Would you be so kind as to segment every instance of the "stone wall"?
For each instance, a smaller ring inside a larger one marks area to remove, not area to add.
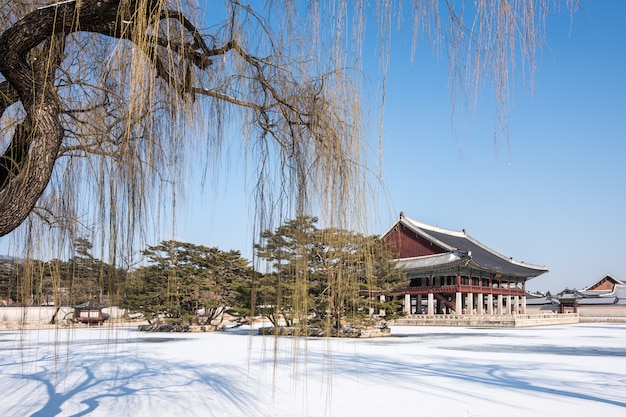
[[[559,311],[559,305],[527,305],[526,310],[528,315],[529,314],[541,314],[558,313]]]
[[[407,316],[389,323],[389,325],[424,326],[476,327],[528,327],[550,325],[573,324],[579,323],[579,315],[574,313],[568,314],[559,314],[550,313],[546,314],[504,315],[417,315]]]
[[[607,317],[626,318],[626,305],[610,305],[606,306],[600,305],[579,305],[577,310],[581,317]]]
[[[0,307],[0,329],[38,328],[48,326],[56,310],[56,307]],[[105,313],[109,314],[110,318],[106,323],[116,323],[122,321],[125,311],[117,307],[108,307],[101,310]],[[58,324],[67,324],[72,317],[74,311],[73,307],[61,307],[57,315]]]

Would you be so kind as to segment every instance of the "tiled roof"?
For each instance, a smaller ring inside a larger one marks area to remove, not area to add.
[[[581,290],[576,292],[585,297],[596,297],[608,295],[610,295],[614,292],[611,290]]]
[[[578,304],[581,305],[612,305],[617,303],[618,299],[617,297],[598,297],[596,298],[584,298],[578,299]]]
[[[559,294],[559,298],[562,300],[569,300],[576,299],[579,305],[626,305],[626,285],[617,283],[612,291],[604,290],[566,290]]]
[[[618,284],[619,285],[615,285],[613,292],[614,295],[621,299],[622,299],[626,300],[626,285]]]
[[[527,297],[526,301],[526,305],[558,305],[560,304],[558,300],[551,297],[532,297],[534,298]]]
[[[468,264],[473,267],[507,275],[526,277],[535,277],[548,271],[546,267],[527,264],[522,262],[515,261],[511,258],[502,255],[468,235],[464,231],[460,232],[441,228],[416,221],[408,218],[402,215],[398,221],[400,223],[411,230],[448,251],[448,254],[456,254],[456,256],[463,258],[467,258]]]

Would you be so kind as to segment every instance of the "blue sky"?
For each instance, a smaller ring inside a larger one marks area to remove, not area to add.
[[[623,126],[626,115],[626,28],[620,21],[626,14],[626,2],[618,1],[582,2],[586,12],[575,15],[571,30],[569,16],[565,14],[548,19],[547,46],[540,51],[534,91],[516,83],[510,114],[510,138],[493,145],[495,104],[487,90],[475,115],[457,116],[453,126],[447,82],[447,63],[434,60],[414,63],[412,67],[397,56],[391,64],[386,121],[385,173],[393,210],[390,223],[401,209],[408,216],[424,222],[456,230],[466,229],[468,233],[499,252],[518,260],[547,266],[551,272],[528,282],[529,289],[557,291],[566,288],[582,288],[609,273],[626,280],[626,217],[626,131]],[[421,80],[412,84],[404,82],[408,78]]]
[[[515,83],[509,121],[509,142],[503,139],[494,144],[495,101],[489,90],[484,91],[476,112],[468,114],[458,110],[453,123],[448,85],[447,62],[421,50],[412,65],[409,59],[410,39],[407,33],[394,32],[384,125],[384,177],[387,197],[381,198],[377,233],[381,233],[395,221],[400,211],[413,219],[455,230],[466,229],[470,235],[503,254],[528,263],[547,266],[551,272],[528,282],[528,289],[556,292],[566,288],[583,288],[609,273],[626,281],[626,162],[626,77],[626,29],[622,20],[626,13],[626,1],[583,1],[584,11],[576,14],[572,23],[567,12],[547,19],[547,44],[539,53],[534,90],[521,82]],[[228,173],[229,180],[221,183],[217,190],[206,189],[190,198],[188,211],[179,213],[178,238],[198,244],[238,250],[250,258],[253,225],[251,191],[241,187],[242,168],[234,162]],[[377,130],[373,127],[371,141],[377,142]],[[376,83],[378,72],[367,75]]]

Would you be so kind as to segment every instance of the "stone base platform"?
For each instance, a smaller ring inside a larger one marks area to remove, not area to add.
[[[596,316],[580,316],[580,323],[622,323],[620,324],[626,323],[626,317],[616,316],[604,316],[600,317]]]
[[[569,313],[567,314],[526,314],[504,315],[412,315],[388,322],[391,326],[439,326],[462,327],[511,327],[515,328],[524,327],[555,325],[576,324],[582,321],[577,313]]]
[[[355,327],[345,328],[338,332],[336,329],[332,328],[328,329],[324,328],[307,328],[305,333],[304,329],[289,327],[280,327],[277,329],[273,327],[263,327],[258,329],[258,334],[261,335],[298,336],[303,337],[335,337],[358,338],[369,338],[386,337],[391,335],[389,327],[385,326],[383,327],[372,326],[368,327]]]

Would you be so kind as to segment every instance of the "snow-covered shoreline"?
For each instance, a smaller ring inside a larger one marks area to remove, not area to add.
[[[244,328],[218,333],[147,333],[128,328],[59,329],[32,331],[0,332],[0,388],[3,393],[0,408],[1,416],[274,416],[370,416],[393,415],[444,416],[524,416],[583,415],[622,416],[626,410],[626,324],[580,324],[576,325],[518,329],[482,329],[423,327],[393,327],[391,337],[376,339],[309,339],[250,335],[249,329]]]

